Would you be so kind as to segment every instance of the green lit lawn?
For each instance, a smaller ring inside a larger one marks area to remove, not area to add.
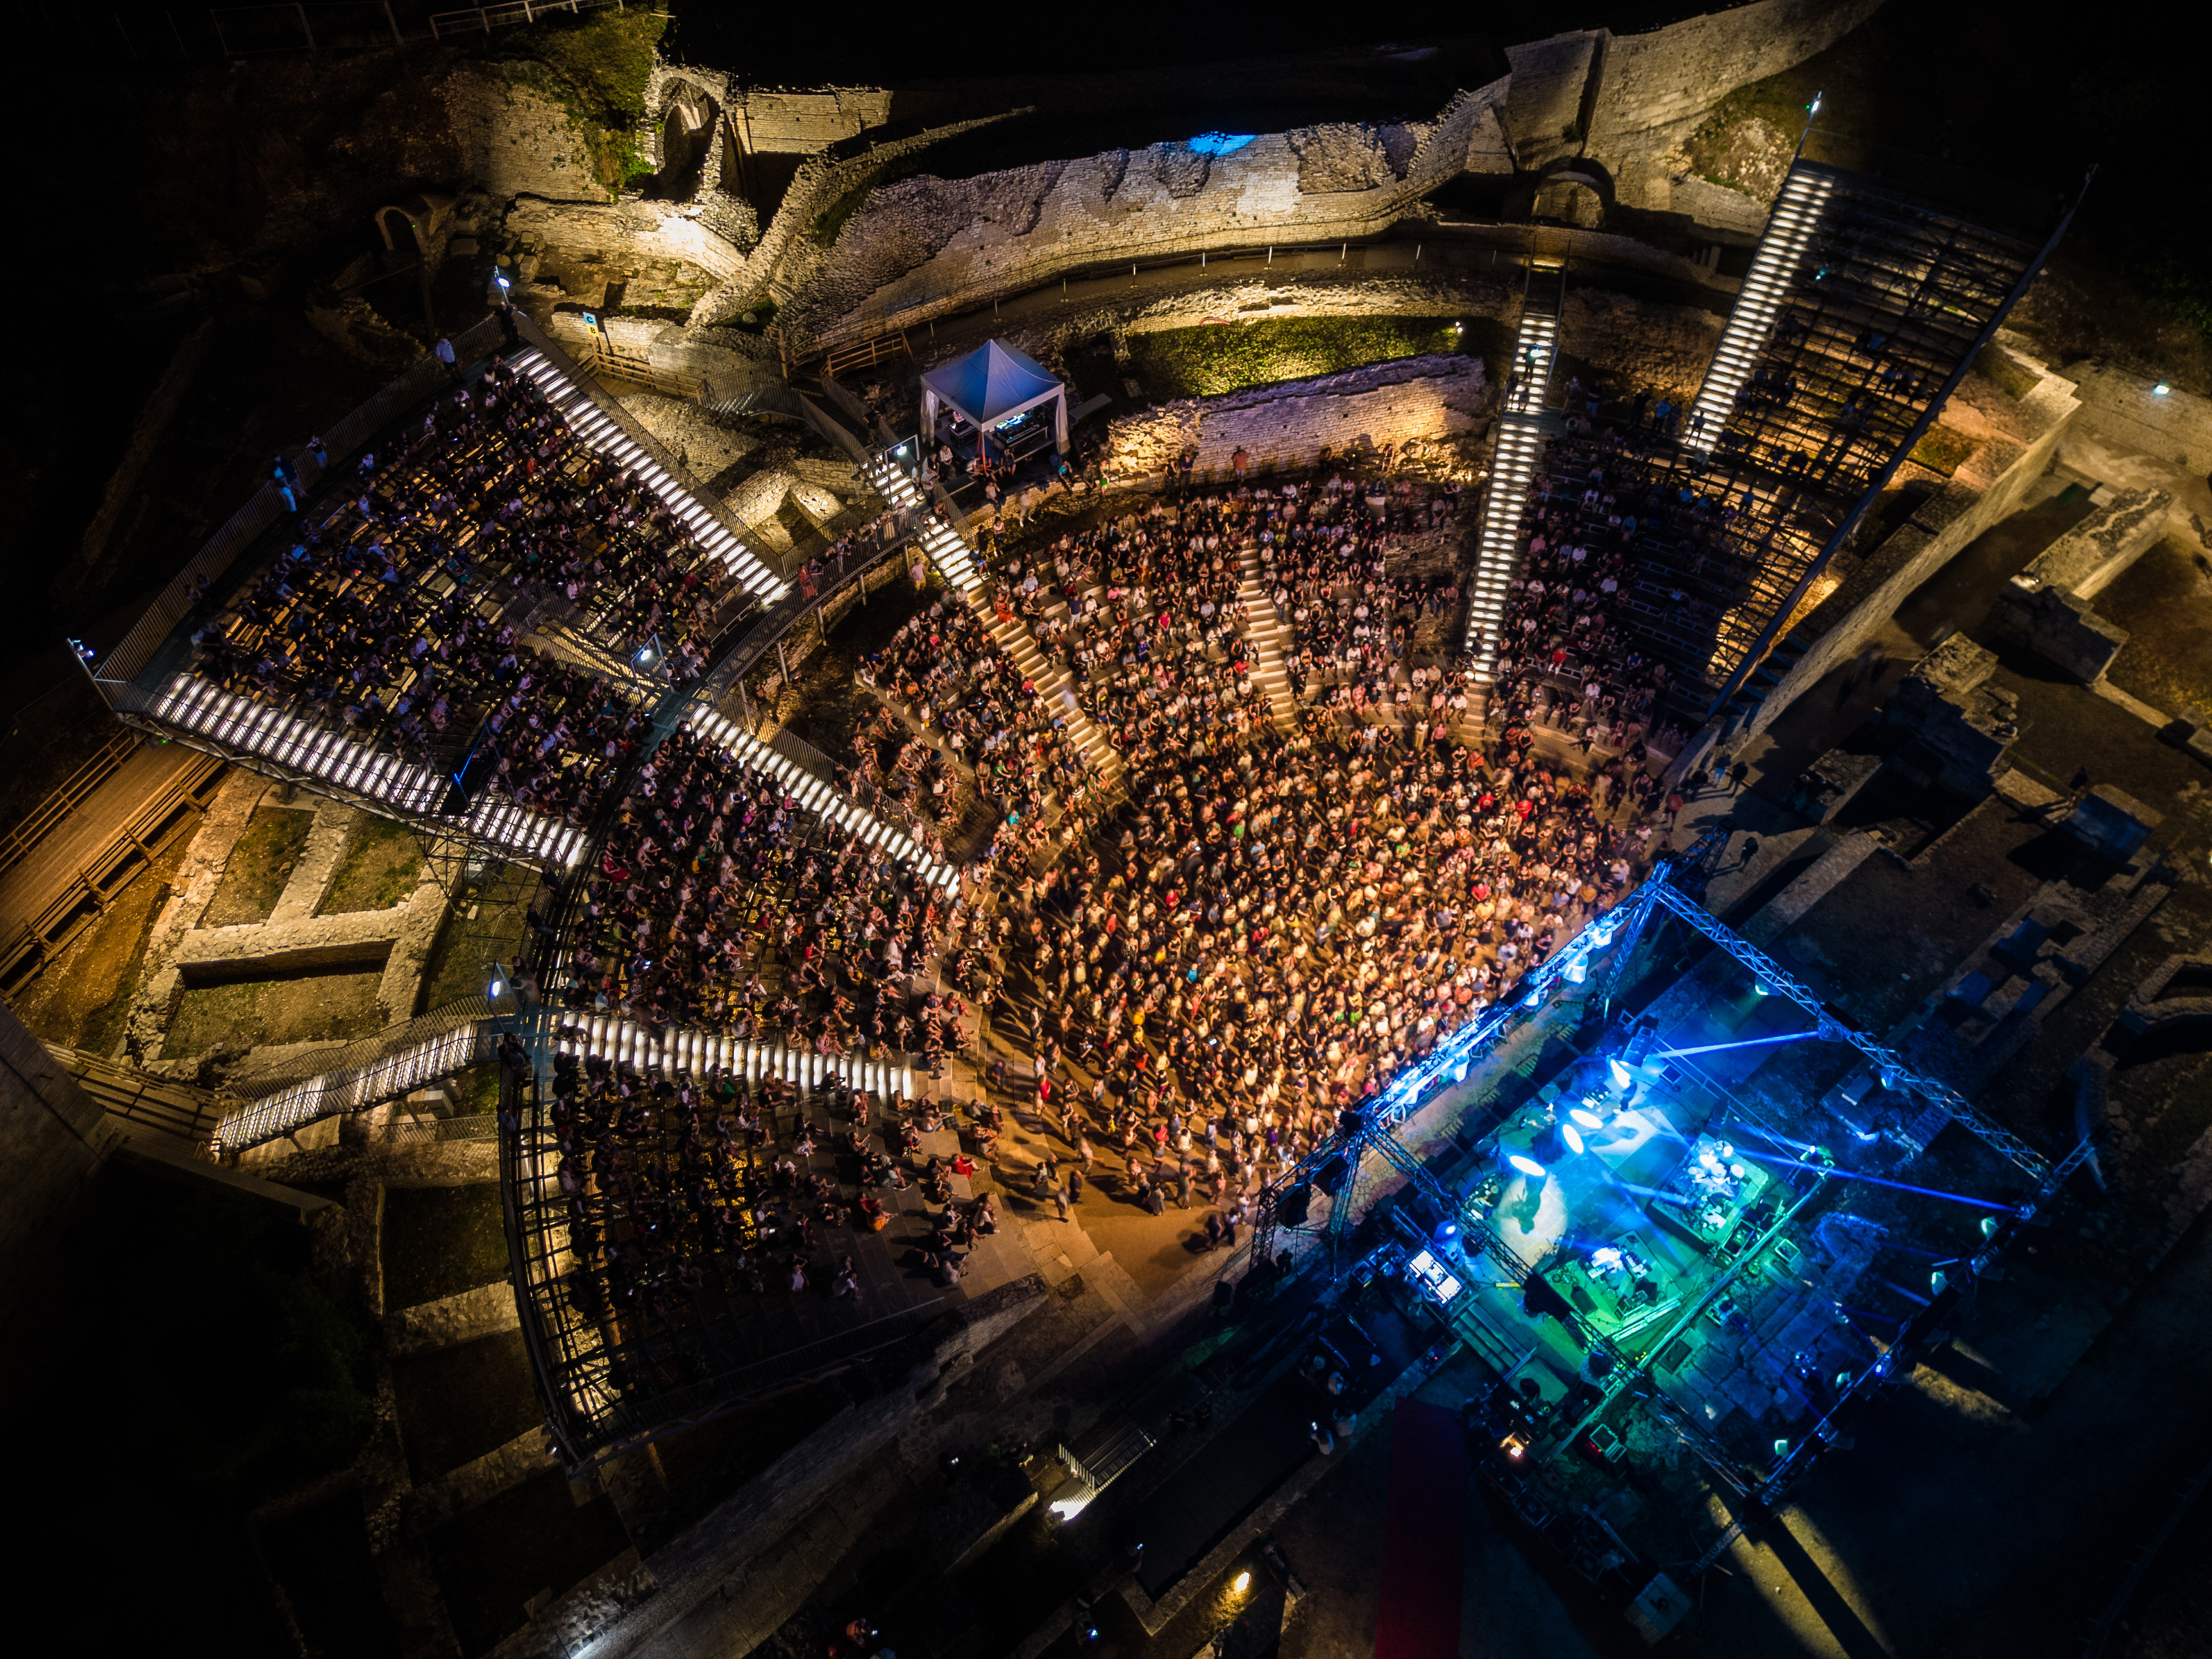
[[[1152,397],[1158,399],[1212,395],[1346,370],[1376,362],[1462,349],[1449,317],[1376,316],[1372,317],[1288,319],[1136,334],[1129,341],[1134,371]]]

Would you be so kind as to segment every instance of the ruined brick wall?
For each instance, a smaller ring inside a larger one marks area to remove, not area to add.
[[[1128,479],[1161,473],[1187,451],[1196,450],[1196,465],[1201,472],[1226,472],[1237,449],[1244,448],[1253,471],[1308,467],[1324,446],[1336,452],[1438,442],[1474,429],[1484,397],[1482,364],[1477,358],[1440,355],[1399,360],[1339,374],[1203,398],[1173,401],[1117,419],[1109,427],[1104,465],[1109,475]]]
[[[1606,50],[1601,92],[1592,114],[1589,146],[1596,155],[1647,147],[1686,134],[1729,89],[1774,75],[1826,49],[1877,11],[1882,0],[1757,0],[1753,3],[1692,19],[1644,34],[1612,37]]]
[[[1505,89],[1504,81],[1457,97],[1431,121],[1383,124],[1332,124],[1264,136],[1224,155],[1205,155],[1179,143],[1029,166],[952,181],[921,174],[880,187],[843,227],[826,260],[794,289],[782,321],[792,337],[832,342],[966,307],[998,293],[1018,292],[1081,266],[1182,256],[1212,248],[1363,237],[1388,228],[1407,207],[1462,172]]]

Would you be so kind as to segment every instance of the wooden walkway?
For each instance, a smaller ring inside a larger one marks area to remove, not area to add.
[[[84,928],[98,919],[133,878],[151,866],[161,850],[196,823],[221,781],[224,761],[176,743],[138,747],[0,875],[0,993],[12,993],[28,982]]]

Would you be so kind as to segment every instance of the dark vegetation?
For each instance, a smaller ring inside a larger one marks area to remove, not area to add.
[[[35,1499],[39,1518],[19,1535],[15,1573],[67,1618],[37,1645],[71,1654],[124,1656],[168,1650],[189,1631],[232,1656],[291,1654],[243,1518],[254,1506],[351,1462],[372,1430],[373,1327],[317,1285],[309,1271],[309,1232],[289,1212],[252,1198],[219,1194],[111,1163],[53,1244],[52,1264],[8,1330],[9,1400],[16,1421],[36,1425],[15,1452],[15,1489]]]

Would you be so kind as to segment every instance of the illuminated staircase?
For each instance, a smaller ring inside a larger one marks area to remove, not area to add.
[[[934,517],[913,477],[887,454],[878,453],[868,460],[864,470],[871,486],[890,506],[902,512],[912,509],[916,513],[917,537],[933,565],[955,590],[969,594],[982,586],[982,575],[975,550],[955,531]]]
[[[1468,580],[1467,649],[1474,660],[1479,684],[1487,686],[1498,653],[1509,584],[1518,562],[1521,516],[1548,430],[1544,419],[1544,400],[1555,357],[1565,287],[1565,260],[1540,255],[1532,257],[1524,290],[1523,312],[1515,343],[1512,380],[1498,414],[1499,427],[1474,571]]]
[[[568,376],[542,352],[528,347],[514,356],[514,365],[527,374],[587,447],[632,471],[657,495],[710,555],[721,562],[741,585],[768,605],[778,601],[789,586],[769,570],[681,481],[659,465],[587,390]]]

